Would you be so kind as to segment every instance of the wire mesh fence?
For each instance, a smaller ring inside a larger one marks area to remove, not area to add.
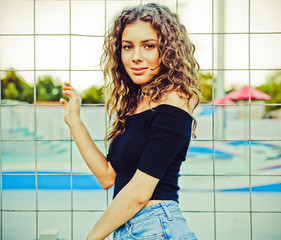
[[[40,82],[50,79],[54,82],[53,89],[59,86],[64,81],[69,82],[82,93],[94,84],[102,88],[103,78],[99,63],[104,35],[115,14],[124,7],[152,2],[143,0],[134,1],[100,0],[85,1],[1,0],[0,5],[0,72],[1,76],[0,133],[0,168],[1,196],[0,239],[42,239],[45,233],[60,239],[83,239],[112,200],[112,190],[102,190],[84,162],[63,120],[63,107],[50,97],[40,98],[42,90],[47,97],[47,91]],[[258,101],[252,98],[253,90],[249,88],[248,99],[237,99],[232,103],[215,104],[215,100],[218,89],[218,77],[223,76],[223,90],[227,92],[238,86],[256,87],[262,85],[268,76],[279,76],[281,65],[276,56],[280,55],[281,23],[278,11],[279,1],[224,0],[224,28],[218,27],[221,20],[219,12],[221,0],[201,0],[197,1],[181,0],[158,0],[154,1],[168,6],[179,15],[196,47],[196,57],[201,67],[200,71],[209,82],[211,101],[206,101],[197,108],[194,114],[198,121],[197,139],[192,140],[187,157],[181,168],[180,187],[180,204],[184,215],[199,239],[273,239],[280,239],[281,201],[281,155],[280,101]],[[107,118],[103,103],[82,103],[81,116],[93,139],[105,155],[107,151],[107,143],[103,141],[107,123]],[[16,93],[16,81],[24,85],[20,93]],[[17,94],[30,101],[11,100]],[[58,90],[50,92],[48,96],[59,95]],[[221,51],[224,56],[223,64],[219,64]],[[8,79],[18,79],[9,85]],[[218,44],[223,37],[223,46]],[[32,87],[23,84],[23,80]]]

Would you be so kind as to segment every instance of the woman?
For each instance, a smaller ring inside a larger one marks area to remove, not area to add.
[[[108,189],[114,185],[114,194],[112,202],[88,235],[88,239],[104,239],[113,232],[113,239],[196,239],[183,218],[178,205],[178,175],[181,164],[185,159],[191,136],[196,126],[196,122],[191,115],[194,108],[198,105],[199,99],[198,79],[196,73],[199,67],[193,56],[195,48],[188,38],[185,28],[179,21],[177,15],[173,13],[166,7],[151,3],[124,10],[115,20],[112,28],[105,39],[103,56],[101,62],[104,67],[104,77],[111,80],[108,86],[109,92],[109,98],[106,105],[112,125],[107,137],[110,144],[108,155],[104,156],[95,145],[79,116],[81,99],[75,90],[66,82],[63,88],[64,94],[69,97],[69,101],[60,99],[65,109],[65,121],[68,125],[72,135],[85,161],[104,189]],[[190,109],[192,100],[194,107]]]

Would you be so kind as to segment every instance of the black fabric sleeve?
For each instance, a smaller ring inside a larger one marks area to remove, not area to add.
[[[185,115],[183,117],[183,110],[177,108],[176,111],[155,111],[152,116],[151,121],[151,134],[149,137],[147,144],[140,160],[137,168],[142,171],[156,178],[161,179],[164,174],[166,170],[185,144],[189,143],[191,134],[191,129],[192,117],[184,112]],[[182,111],[179,115],[178,111]]]

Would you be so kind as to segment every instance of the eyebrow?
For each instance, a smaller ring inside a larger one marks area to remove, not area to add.
[[[152,41],[158,42],[154,39],[148,39],[141,41],[141,43],[144,43]],[[132,43],[132,41],[126,40],[122,40],[122,44],[124,42]]]

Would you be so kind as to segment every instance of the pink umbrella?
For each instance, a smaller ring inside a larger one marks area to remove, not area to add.
[[[233,100],[248,100],[249,98],[249,88],[250,87],[246,86],[240,89],[231,91],[231,92],[226,95],[225,97]],[[251,100],[270,100],[271,98],[270,96],[259,90],[255,88],[252,88],[250,89],[251,93]]]
[[[223,98],[215,99],[214,102],[215,105],[219,105],[230,104],[235,104],[235,102],[228,98],[224,97]],[[207,104],[212,104],[212,101],[211,101]]]

